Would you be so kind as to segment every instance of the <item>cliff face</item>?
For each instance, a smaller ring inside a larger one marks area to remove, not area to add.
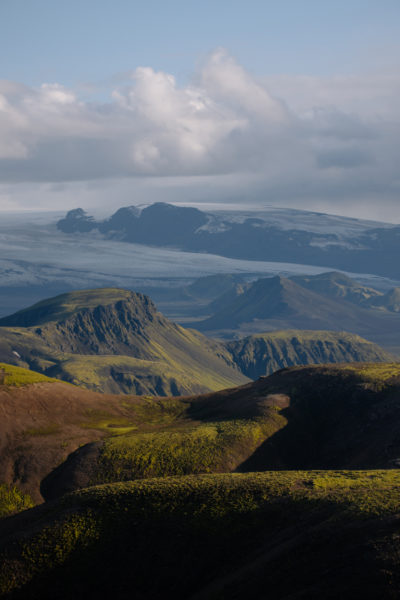
[[[261,376],[270,374],[282,368],[299,365],[356,362],[384,362],[393,359],[389,354],[376,345],[358,336],[344,332],[340,333],[325,331],[297,331],[293,330],[250,336],[237,341],[227,342],[226,347],[232,355],[233,359],[243,373],[252,379],[256,379]]]
[[[153,335],[158,328],[174,328],[173,324],[157,313],[156,308],[149,298],[140,294],[132,293],[129,298],[116,301],[111,304],[82,309],[63,320],[49,323],[34,329],[35,333],[47,344],[62,352],[81,354],[122,354],[139,358],[148,359],[153,355],[147,346],[151,343],[151,331]]]

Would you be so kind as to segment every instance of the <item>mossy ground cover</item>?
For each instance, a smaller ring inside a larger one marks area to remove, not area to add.
[[[25,510],[34,506],[32,499],[27,494],[23,494],[17,487],[4,484],[0,484],[0,518],[3,518],[12,514]]]
[[[4,363],[0,363],[0,385],[12,386],[19,387],[42,382],[57,382],[59,380],[48,377],[37,372]]]
[[[161,431],[113,437],[106,440],[101,453],[97,475],[97,482],[118,481],[150,477],[162,477],[170,475],[183,475],[193,473],[207,473],[233,470],[263,441],[279,427],[281,420],[277,414],[275,422],[260,419],[248,420],[234,420],[204,423],[196,425],[190,424],[165,431]]]
[[[347,369],[355,371],[359,377],[366,381],[373,382],[377,384],[389,383],[400,376],[400,363],[367,363],[359,366],[357,365],[351,365],[346,367]]]
[[[374,527],[386,527],[400,510],[400,472],[394,471],[302,471],[188,476],[103,485],[76,492],[32,515],[26,513],[12,523],[15,533],[25,531],[23,537],[1,545],[0,587],[3,596],[14,589],[16,598],[61,598],[108,597],[125,598],[136,597],[157,598],[168,593],[177,598],[189,598],[198,590],[230,574],[230,586],[245,583],[248,588],[267,579],[270,583],[268,597],[277,598],[276,589],[282,586],[310,585],[307,576],[314,578],[316,568],[320,579],[311,583],[325,586],[325,580],[332,595],[323,592],[319,597],[352,597],[354,580],[361,578],[357,583],[361,598],[375,597],[364,592],[370,588],[376,597],[375,584],[379,585],[380,597],[389,598],[387,590],[399,559],[398,537],[391,540],[392,550],[386,544],[386,571],[380,569],[383,544],[390,543]],[[214,590],[200,597],[209,598],[230,598],[228,580],[226,595]],[[353,570],[345,589],[342,568],[345,563]],[[238,598],[264,597],[250,588]],[[317,590],[301,597],[317,598],[321,591]],[[246,579],[246,569],[250,568],[250,585]],[[257,564],[264,555],[264,561],[257,571]],[[346,542],[346,551],[339,545]]]

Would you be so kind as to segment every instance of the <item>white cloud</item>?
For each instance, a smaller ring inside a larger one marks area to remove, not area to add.
[[[400,108],[398,104],[400,77],[389,73],[327,79],[281,76],[259,79],[253,77],[222,48],[210,55],[193,82],[180,87],[172,75],[145,67],[137,67],[127,87],[113,90],[110,103],[85,103],[75,93],[59,84],[43,84],[38,90],[8,81],[0,81],[0,176],[5,183],[91,181],[108,179],[113,182],[121,178],[176,178],[182,181],[189,200],[198,186],[206,190],[223,178],[226,197],[246,189],[246,195],[290,205],[314,202],[359,202],[363,199],[392,203],[399,198],[400,185],[398,174],[400,165],[399,138]],[[7,185],[8,204],[13,194],[13,186]]]

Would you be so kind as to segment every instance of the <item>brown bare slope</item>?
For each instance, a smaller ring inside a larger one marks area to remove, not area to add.
[[[116,431],[107,424],[129,423],[132,418],[131,405],[135,403],[135,399],[129,399],[129,404],[124,403],[121,397],[91,392],[62,382],[44,382],[19,387],[0,385],[0,482],[17,485],[22,491],[27,492],[37,501],[41,501],[40,484],[43,478],[80,446],[102,438]]]
[[[118,448],[118,440],[124,440],[120,446],[128,451],[127,458],[132,462],[148,440],[154,446],[148,459],[162,470],[156,474],[163,474],[169,469],[162,457],[165,452],[180,457],[176,463],[172,457],[172,473],[182,468],[186,472],[232,470],[253,452],[271,430],[281,426],[271,400],[264,405],[264,398],[259,398],[255,403],[251,389],[247,391],[247,400],[240,394],[239,403],[231,401],[228,389],[223,393],[224,403],[215,414],[215,421],[226,421],[226,424],[210,423],[214,414],[214,405],[202,407],[195,415],[190,414],[192,402],[199,397],[165,398],[100,394],[58,381],[51,380],[40,374],[17,367],[0,363],[0,483],[15,485],[22,491],[30,494],[37,503],[43,500],[42,496],[57,495],[67,490],[81,488],[93,483],[95,476],[113,480],[126,477],[121,472],[121,461],[113,458],[107,462],[104,453],[100,456],[104,440],[108,439],[107,448]],[[132,465],[127,478],[146,476],[146,462],[135,473]],[[257,419],[268,413],[271,418],[265,421],[265,431]],[[98,464],[106,464],[106,468],[99,472]]]

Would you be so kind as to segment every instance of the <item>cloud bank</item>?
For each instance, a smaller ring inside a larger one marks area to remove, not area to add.
[[[180,87],[171,74],[155,71],[149,67],[137,67],[128,84],[112,91],[111,100],[103,103],[82,101],[76,93],[56,83],[44,84],[37,90],[9,81],[0,81],[0,175],[3,185],[0,191],[0,203],[5,207],[12,206],[18,183],[26,191],[29,185],[67,184],[128,181],[143,188],[143,181],[152,182],[149,189],[182,185],[190,199],[192,191],[201,184],[204,189],[222,184],[227,196],[239,189],[247,190],[247,197],[289,205],[332,204],[339,212],[351,203],[375,204],[378,199],[388,207],[396,207],[400,196],[400,154],[399,145],[400,123],[400,77],[389,73],[328,79],[284,76],[259,79],[252,76],[223,49],[218,49],[210,55],[190,84]],[[70,205],[78,205],[74,197]]]

